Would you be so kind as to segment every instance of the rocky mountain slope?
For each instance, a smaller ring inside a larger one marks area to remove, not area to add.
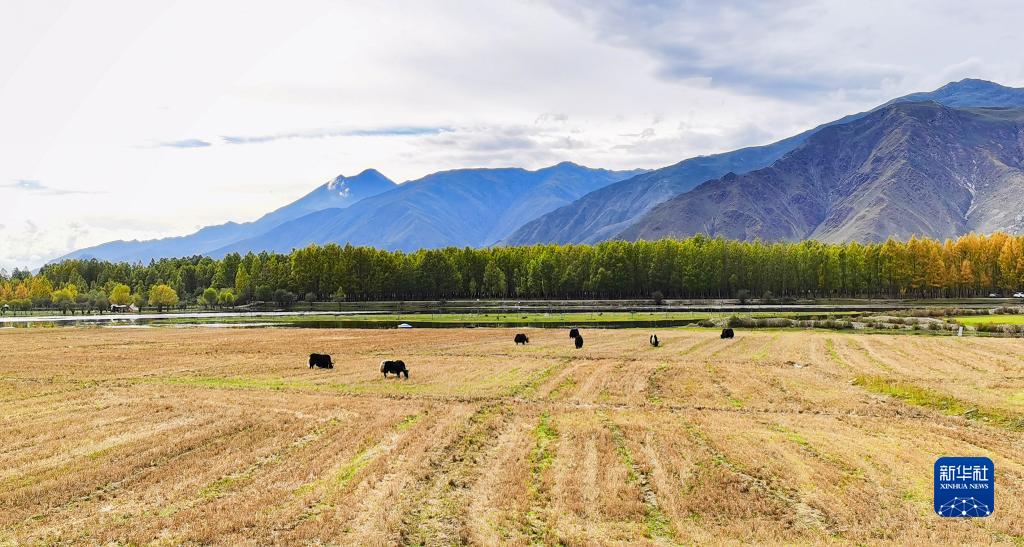
[[[592,243],[612,238],[626,229],[658,204],[687,191],[708,180],[718,178],[728,173],[743,173],[769,166],[775,161],[796,148],[813,135],[826,128],[851,122],[869,113],[851,115],[766,146],[753,147],[715,155],[692,158],[671,166],[655,170],[601,189],[524,225],[505,240],[506,244],[525,244],[550,242],[567,243]],[[1001,107],[1024,107],[1024,89],[1007,87],[983,80],[966,79],[948,84],[932,92],[916,93],[895,99],[878,108],[905,102],[935,101],[948,106]]]
[[[954,237],[971,231],[986,232],[1002,230],[1021,234],[1024,211],[1024,108],[952,108],[933,102],[891,104],[852,122],[822,129],[789,154],[768,167],[740,175],[729,174],[658,205],[619,235],[625,239],[651,239],[700,233],[738,239],[787,240],[816,239],[826,241],[877,241],[892,237],[904,239],[916,234],[939,238]]]

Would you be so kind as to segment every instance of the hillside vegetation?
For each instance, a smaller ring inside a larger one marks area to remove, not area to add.
[[[594,245],[542,245],[526,247],[448,248],[407,253],[352,246],[312,246],[286,254],[230,254],[220,260],[203,257],[158,260],[147,265],[73,259],[44,267],[37,277],[19,270],[9,278],[0,277],[0,302],[17,309],[96,302],[122,303],[128,297],[154,305],[153,287],[166,286],[177,292],[175,303],[240,304],[254,301],[277,302],[285,308],[299,299],[307,301],[346,300],[424,300],[494,298],[590,299],[720,298],[862,297],[927,298],[986,296],[991,293],[1009,295],[1024,288],[1024,237],[998,233],[988,236],[966,235],[955,240],[911,239],[905,242],[827,244],[815,241],[792,243],[743,242],[699,236],[687,239],[631,242],[615,241]]]

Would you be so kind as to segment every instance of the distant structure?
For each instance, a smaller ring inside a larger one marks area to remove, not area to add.
[[[133,304],[124,305],[112,304],[110,307],[110,311],[114,313],[136,313],[140,310]]]

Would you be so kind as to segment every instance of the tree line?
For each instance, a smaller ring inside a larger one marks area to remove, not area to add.
[[[431,300],[469,298],[610,299],[683,298],[826,298],[849,297],[930,298],[983,296],[991,292],[1006,293],[1024,289],[1024,237],[997,233],[986,236],[971,234],[945,241],[916,237],[906,241],[830,244],[814,241],[765,243],[728,240],[697,235],[688,239],[628,242],[611,241],[593,245],[540,245],[516,247],[426,249],[409,253],[346,245],[311,246],[288,253],[232,253],[219,260],[201,256],[155,260],[147,264],[74,259],[44,266],[36,276],[24,270],[0,273],[0,304],[12,307],[86,308],[115,303],[170,307],[180,305],[222,306],[261,301],[287,306],[296,301]]]

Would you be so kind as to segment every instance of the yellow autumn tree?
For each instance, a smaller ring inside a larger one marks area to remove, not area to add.
[[[177,305],[179,301],[178,296],[175,290],[166,284],[160,284],[151,288],[149,294],[149,305],[158,307],[158,312],[162,312],[165,307],[172,307]]]
[[[131,301],[131,288],[124,284],[117,284],[111,291],[109,299],[112,304],[121,305],[128,305]]]

